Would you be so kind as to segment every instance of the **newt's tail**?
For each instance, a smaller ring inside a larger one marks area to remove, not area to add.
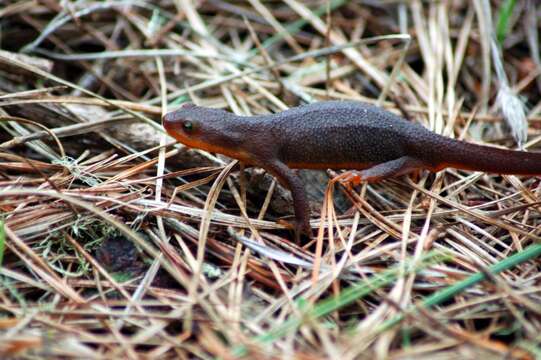
[[[417,144],[414,146],[418,157],[434,167],[433,170],[437,171],[449,167],[467,170],[499,174],[530,175],[541,175],[541,153],[507,150],[493,147],[474,144],[439,136],[435,138],[426,139],[432,144]]]

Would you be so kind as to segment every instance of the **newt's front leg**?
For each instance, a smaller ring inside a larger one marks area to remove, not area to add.
[[[310,217],[310,211],[308,199],[302,182],[298,175],[285,164],[277,160],[272,161],[261,165],[279,180],[281,184],[290,190],[292,195],[295,215],[295,230],[297,242],[299,242],[301,232],[307,236],[311,236]]]

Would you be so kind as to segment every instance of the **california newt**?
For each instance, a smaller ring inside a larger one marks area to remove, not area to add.
[[[389,177],[406,174],[415,170],[426,169],[435,172],[448,167],[499,174],[541,175],[541,154],[501,149],[464,142],[438,135],[418,124],[407,121],[384,109],[365,103],[349,101],[327,101],[296,107],[276,114],[241,117],[223,110],[186,104],[177,110],[166,114],[163,119],[163,126],[171,136],[187,146],[223,154],[248,164],[262,167],[275,176],[292,194],[296,219],[296,230],[310,235],[308,202],[302,182],[292,168],[319,169],[354,169],[363,171],[351,171],[341,178],[356,184],[362,181],[373,182]]]

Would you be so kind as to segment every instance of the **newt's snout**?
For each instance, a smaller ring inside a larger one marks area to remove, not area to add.
[[[175,121],[175,117],[173,112],[168,112],[162,119],[162,125],[168,133],[170,133],[173,127],[173,125]]]

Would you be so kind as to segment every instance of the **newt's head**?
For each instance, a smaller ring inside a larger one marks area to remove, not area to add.
[[[197,106],[188,102],[178,109],[165,115],[162,120],[162,124],[169,135],[185,145],[190,147],[223,154],[242,160],[242,150],[240,149],[242,142],[242,122],[233,114],[220,109],[216,109]]]

